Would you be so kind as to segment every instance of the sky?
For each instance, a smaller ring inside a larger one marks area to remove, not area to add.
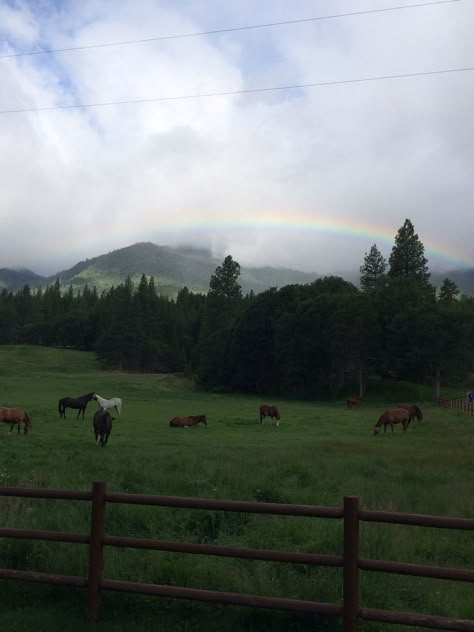
[[[217,258],[230,254],[243,266],[273,265],[329,275],[358,269],[374,242],[388,260],[397,232],[407,217],[413,222],[432,270],[474,267],[474,115],[474,70],[360,82],[352,80],[474,67],[474,1],[468,0],[273,26],[113,46],[95,45],[181,35],[416,4],[414,0],[278,0],[180,1],[143,0],[97,1],[0,0],[0,267],[29,268],[40,274],[53,274],[82,260],[146,240],[162,245],[191,245],[209,248]],[[139,100],[149,102],[24,112],[20,110]],[[318,83],[327,85],[244,93],[251,90]],[[88,46],[80,50],[18,56],[22,53]],[[201,96],[225,92],[231,95]]]

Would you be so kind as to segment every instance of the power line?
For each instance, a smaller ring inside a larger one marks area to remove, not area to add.
[[[438,0],[429,2],[361,11],[328,15],[316,17],[275,22],[264,23],[260,24],[246,26],[226,28],[200,32],[180,34],[143,39],[105,43],[72,47],[11,54],[0,56],[0,59],[6,59],[27,56],[31,56],[81,50],[136,44],[209,35],[239,31],[272,27],[292,24],[305,23],[333,19],[394,11],[459,2],[463,0]]]
[[[79,104],[10,110],[0,110],[0,114],[23,113],[70,109],[87,108],[108,106],[170,101],[198,99],[213,97],[238,95],[307,88],[331,86],[336,85],[349,84],[415,77],[419,77],[462,72],[474,71],[474,66],[472,67],[466,67],[411,73],[360,78],[332,81],[280,86],[249,89],[220,92],[151,98]]]

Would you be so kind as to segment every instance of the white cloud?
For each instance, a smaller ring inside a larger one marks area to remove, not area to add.
[[[231,252],[241,263],[283,265],[324,272],[356,268],[374,241],[388,254],[390,244],[381,237],[396,233],[406,217],[411,217],[431,259],[452,268],[453,260],[436,258],[429,248],[472,260],[472,195],[474,71],[456,74],[332,86],[302,90],[19,114],[0,115],[0,220],[3,240],[0,267],[28,266],[40,272],[53,272],[88,257],[144,239],[171,244],[195,241],[220,253]],[[0,110],[185,95],[413,72],[474,65],[474,45],[470,33],[474,9],[468,2],[303,24],[131,45],[0,60]],[[57,48],[144,38],[328,14],[327,2],[302,2],[290,11],[286,2],[251,2],[180,4],[143,0],[113,4],[97,2],[0,5],[0,33],[6,43],[0,54],[45,47]],[[341,236],[315,230],[320,222],[331,221],[349,234]],[[331,13],[355,11],[353,2],[332,2]],[[360,2],[360,10],[379,8],[377,2]],[[366,227],[367,236],[354,237],[354,229]]]

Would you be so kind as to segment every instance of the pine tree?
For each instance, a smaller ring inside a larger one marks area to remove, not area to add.
[[[388,273],[389,277],[394,278],[412,279],[419,281],[424,285],[428,285],[430,276],[427,265],[427,260],[424,255],[424,247],[418,236],[414,231],[414,226],[410,220],[406,219],[403,225],[399,230],[395,238],[395,242],[389,259],[390,269]]]
[[[371,248],[369,254],[365,253],[364,261],[364,265],[360,267],[360,284],[363,291],[375,291],[381,288],[385,281],[386,261],[375,244]]]
[[[226,299],[234,300],[242,297],[241,285],[237,282],[240,275],[240,264],[232,259],[232,255],[228,255],[225,259],[222,265],[217,267],[214,274],[210,277],[210,285],[209,296],[219,296]]]
[[[439,303],[451,303],[455,301],[460,291],[456,283],[448,278],[445,278],[441,286],[439,294]]]

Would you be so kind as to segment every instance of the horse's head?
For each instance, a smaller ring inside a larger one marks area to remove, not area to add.
[[[91,393],[90,395],[90,399],[93,400],[97,401],[97,397],[96,393]]]
[[[25,412],[24,421],[24,434],[26,435],[29,430],[30,430],[32,426],[31,421],[26,413]]]
[[[373,434],[376,435],[378,435],[380,431],[380,427],[379,427],[376,425],[375,424]]]
[[[202,415],[200,416],[199,417],[199,421],[202,422],[207,428],[207,419],[206,415]]]

